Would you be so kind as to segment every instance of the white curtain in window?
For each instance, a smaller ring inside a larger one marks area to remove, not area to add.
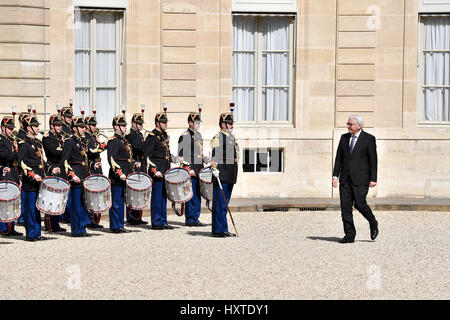
[[[431,88],[424,88],[424,120],[433,121],[449,121],[449,107],[450,101],[449,97],[450,75],[450,45],[450,17],[426,17],[424,20],[424,34],[425,38],[424,49],[424,86],[436,86]],[[426,50],[437,50],[432,53]],[[441,51],[446,50],[446,52]]]
[[[100,123],[110,123],[116,112],[116,84],[117,86],[116,75],[116,17],[113,13],[108,14],[96,14],[96,79],[96,87],[97,121]]]
[[[75,13],[75,87],[74,114],[80,115],[80,106],[84,106],[86,110],[90,103],[90,88],[85,88],[90,86],[90,32],[90,13],[81,13],[77,10]]]
[[[263,76],[262,101],[262,120],[267,121],[287,121],[288,117],[289,61],[289,31],[290,17],[265,17],[262,21],[263,47],[262,76]]]
[[[239,87],[234,87],[232,93],[232,98],[235,105],[234,117],[238,121],[254,121],[254,103],[255,89],[254,91],[255,79],[255,30],[256,26],[255,17],[235,16],[233,19],[233,46],[232,79],[232,85]]]

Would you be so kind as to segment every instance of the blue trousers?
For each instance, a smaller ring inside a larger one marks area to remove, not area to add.
[[[69,191],[68,200],[67,198],[66,208],[64,214],[60,216],[60,221],[62,220],[66,220],[70,222],[71,221],[72,209],[72,191]]]
[[[0,223],[0,232],[3,233],[8,234],[10,231],[14,230],[15,223],[14,221],[12,222],[4,222]]]
[[[185,220],[186,224],[198,223],[199,222],[199,218],[201,211],[201,199],[199,179],[196,177],[191,177],[192,188],[193,192],[193,197],[186,203],[185,208]]]
[[[126,218],[127,222],[136,221],[138,221],[142,220],[142,210],[138,210],[130,209],[128,206],[126,209]]]
[[[21,193],[21,214],[18,219],[17,222],[23,224],[24,222],[25,213],[26,209],[26,195],[22,188]]]
[[[151,226],[162,226],[167,225],[167,198],[164,181],[159,181],[155,179],[152,185],[151,202]]]
[[[38,192],[28,191],[22,191],[25,195],[25,204],[24,221],[26,233],[26,237],[29,239],[37,238],[41,236],[41,222],[40,211],[36,207],[36,203],[38,195]]]
[[[81,187],[71,187],[70,193],[72,194],[72,203],[71,208],[72,212],[71,219],[71,235],[78,235],[86,232],[86,225],[90,224],[89,213],[84,207],[82,199],[82,195],[83,191]]]
[[[118,229],[124,227],[124,213],[125,209],[123,191],[123,186],[117,185],[112,185],[111,190],[112,188],[112,205],[109,211],[110,229]]]
[[[223,197],[222,192],[216,179],[212,179],[214,180],[213,185],[213,195],[212,218],[212,233],[219,233],[228,232],[227,217],[227,204],[230,200],[234,184],[222,183],[223,191],[224,191],[227,203],[225,203]]]
[[[54,216],[46,214],[45,215],[45,221],[44,219],[45,226],[47,231],[53,231],[60,228],[59,222],[61,218],[60,218],[59,214],[58,216]]]

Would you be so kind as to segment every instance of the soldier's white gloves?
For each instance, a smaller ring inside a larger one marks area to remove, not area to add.
[[[219,177],[219,172],[220,174],[219,170],[215,169],[216,170],[212,170],[212,174],[217,178]]]

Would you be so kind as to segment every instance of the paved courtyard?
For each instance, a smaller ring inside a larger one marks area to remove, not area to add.
[[[352,244],[336,243],[343,235],[340,213],[336,211],[305,212],[238,212],[233,215],[240,236],[235,238],[210,238],[211,215],[202,213],[201,220],[208,226],[195,228],[184,227],[184,217],[168,215],[169,223],[177,228],[173,230],[152,230],[147,227],[128,227],[133,233],[115,234],[105,231],[88,231],[93,235],[88,238],[71,238],[68,233],[58,234],[42,233],[46,240],[38,242],[26,242],[23,237],[0,237],[1,299],[230,299],[450,299],[450,236],[450,212],[379,212],[374,212],[379,222],[380,233],[375,242],[370,240],[368,224],[360,214],[355,212],[356,242]],[[24,227],[17,227],[17,231],[24,232]],[[230,220],[229,231],[234,232]],[[108,221],[101,222],[108,227]]]

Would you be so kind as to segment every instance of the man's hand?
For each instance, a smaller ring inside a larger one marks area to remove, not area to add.
[[[36,174],[34,177],[34,180],[38,182],[41,182],[42,180],[41,176]]]
[[[101,162],[97,162],[94,164],[94,168],[97,169],[101,168],[102,167],[102,163]]]
[[[159,171],[155,173],[155,177],[160,178],[164,177],[163,176],[161,172]]]
[[[139,162],[135,162],[135,166],[138,170],[141,166],[141,163]]]
[[[61,171],[59,167],[55,167],[57,168],[53,168],[52,173],[53,175],[57,175],[60,174]]]
[[[195,176],[196,175],[194,170],[190,170],[190,173],[189,171],[190,176]]]
[[[335,189],[338,185],[338,179],[337,178],[333,178],[332,181],[332,185]]]
[[[3,176],[9,173],[10,172],[10,168],[9,167],[5,167],[3,170]]]
[[[120,177],[120,180],[125,181],[126,179],[126,177],[123,173]]]
[[[75,175],[73,178],[73,181],[76,183],[81,183],[81,181],[79,177]]]
[[[370,181],[369,183],[369,187],[372,188],[376,186],[377,184],[377,182]]]

